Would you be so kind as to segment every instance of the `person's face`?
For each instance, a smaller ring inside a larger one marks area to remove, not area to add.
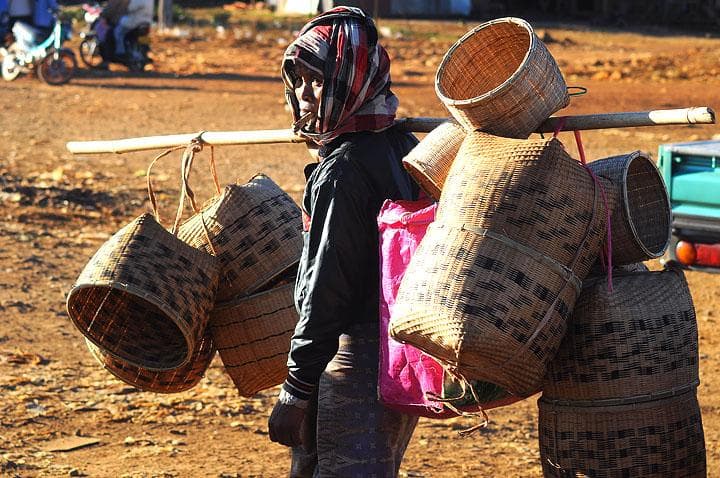
[[[309,129],[314,129],[314,125],[318,112],[322,93],[323,83],[323,77],[316,72],[308,68],[300,62],[295,62],[294,71],[297,79],[294,87],[294,91],[299,104],[300,114],[300,118],[309,113],[313,113],[313,120],[307,123]]]

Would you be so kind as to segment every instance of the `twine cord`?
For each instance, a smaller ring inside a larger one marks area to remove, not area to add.
[[[186,198],[188,199],[194,213],[199,214],[202,227],[211,253],[216,256],[217,252],[214,247],[211,240],[210,232],[205,222],[203,212],[197,205],[194,193],[189,184],[189,179],[195,155],[203,150],[203,146],[207,144],[202,138],[203,131],[194,137],[187,146],[177,146],[169,149],[161,153],[154,158],[149,165],[147,171],[147,185],[148,193],[152,206],[154,216],[157,222],[162,224],[151,179],[151,172],[153,167],[157,161],[175,151],[184,150],[181,158],[180,167],[180,174],[181,182],[179,202],[174,222],[170,233],[176,236],[184,208]],[[217,176],[216,167],[214,156],[214,149],[211,145],[210,169],[217,192],[221,192],[219,181]]]
[[[151,162],[148,167],[146,172],[147,188],[153,211],[153,214],[157,222],[161,224],[162,222],[159,214],[156,197],[153,188],[151,178],[151,172],[152,168],[158,160],[164,157],[173,152],[184,148],[184,146],[176,146],[165,151],[157,155]]]
[[[447,371],[457,379],[461,385],[462,395],[455,398],[442,397],[433,392],[426,392],[424,398],[440,403],[443,408],[444,406],[460,417],[475,418],[480,418],[479,423],[467,429],[457,432],[462,437],[466,437],[483,428],[489,424],[489,416],[482,406],[479,398],[475,390],[468,380],[463,376],[455,372]],[[452,404],[451,402],[465,397],[468,387],[476,404],[476,411],[461,410]]]
[[[210,152],[211,152],[209,160],[210,164],[210,169],[211,173],[215,186],[217,194],[220,195],[222,190],[219,181],[217,173],[214,152],[214,146],[210,144]]]

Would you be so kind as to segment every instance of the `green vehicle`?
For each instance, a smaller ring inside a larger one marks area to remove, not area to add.
[[[720,140],[714,140],[660,145],[658,164],[667,188],[672,208],[672,240],[663,261],[678,263],[687,268],[720,273]]]

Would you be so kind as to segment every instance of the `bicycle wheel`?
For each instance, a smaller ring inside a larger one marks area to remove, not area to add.
[[[74,53],[68,49],[62,49],[56,52],[52,51],[37,65],[37,74],[40,79],[50,85],[61,85],[67,83],[72,77],[77,66],[77,64]]]
[[[92,38],[93,39],[85,39],[80,43],[79,48],[80,57],[84,65],[90,68],[99,68],[103,61],[100,51],[100,47],[96,39]]]
[[[21,73],[21,68],[19,64],[17,64],[16,55],[12,53],[10,53],[3,57],[1,66],[1,70],[2,76],[5,81],[12,81]]]

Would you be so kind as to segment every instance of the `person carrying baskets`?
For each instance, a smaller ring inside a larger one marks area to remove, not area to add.
[[[378,401],[377,386],[379,334],[378,304],[379,300],[378,235],[376,218],[385,199],[416,200],[419,189],[402,167],[401,159],[417,144],[416,138],[393,127],[398,100],[390,89],[389,56],[379,43],[375,23],[359,8],[337,7],[312,19],[285,52],[281,70],[296,131],[318,145],[319,161],[304,168],[307,181],[302,201],[304,245],[295,286],[295,299],[300,318],[292,338],[288,362],[289,374],[268,422],[271,440],[293,448],[292,476],[396,476],[418,418],[387,409]]]

